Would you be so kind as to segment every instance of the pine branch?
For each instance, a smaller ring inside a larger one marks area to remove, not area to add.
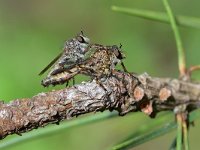
[[[114,71],[113,76],[98,84],[95,80],[70,87],[61,90],[44,93],[40,93],[32,98],[16,99],[4,105],[3,101],[0,105],[0,138],[2,139],[11,134],[20,134],[39,127],[43,127],[51,123],[58,123],[62,120],[67,119],[87,113],[108,110],[115,110],[119,112],[119,115],[124,115],[130,112],[141,111],[147,114],[151,117],[155,117],[158,112],[168,110],[173,110],[177,105],[186,104],[188,111],[192,111],[194,109],[199,107],[200,103],[200,84],[182,81],[177,79],[163,78],[158,78],[152,77],[145,73],[140,75],[130,74],[118,71]]]

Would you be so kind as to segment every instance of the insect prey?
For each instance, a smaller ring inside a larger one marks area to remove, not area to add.
[[[82,32],[78,34],[73,38],[66,41],[62,52],[42,70],[39,74],[40,75],[44,74],[49,68],[51,68],[46,78],[46,79],[61,73],[67,68],[75,64],[82,62],[85,58],[85,56],[89,49],[90,44],[90,40],[88,37],[84,36],[83,32]],[[43,86],[48,86],[49,84],[44,82],[46,81],[45,79],[41,81]]]

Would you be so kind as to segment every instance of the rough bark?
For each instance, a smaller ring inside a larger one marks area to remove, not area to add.
[[[45,126],[51,123],[58,123],[62,120],[71,118],[82,114],[99,111],[110,110],[110,111],[115,110],[119,112],[119,115],[124,115],[130,112],[141,111],[154,118],[158,112],[166,110],[176,110],[177,107],[183,105],[189,111],[191,111],[199,106],[200,102],[200,84],[178,80],[179,79],[161,78],[152,77],[145,73],[141,75],[136,75],[118,71],[114,71],[113,76],[104,81],[99,84],[94,80],[60,90],[45,93],[41,93],[31,98],[17,99],[5,104],[2,102],[0,105],[0,138],[2,139],[11,134],[20,134],[36,128]]]

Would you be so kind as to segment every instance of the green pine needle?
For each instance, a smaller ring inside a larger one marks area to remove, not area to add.
[[[182,42],[178,27],[177,26],[175,18],[171,8],[168,2],[168,0],[163,0],[163,3],[165,7],[167,13],[170,21],[171,27],[174,33],[176,43],[177,47],[178,55],[178,61],[180,76],[185,76],[186,72],[186,66],[185,55]]]
[[[120,144],[113,147],[114,150],[120,150],[130,148],[132,148],[144,143],[151,140],[155,138],[163,135],[176,128],[176,124],[175,122],[171,122],[166,125],[166,124],[160,128],[151,132],[139,136],[133,137],[130,139]]]
[[[168,17],[167,13],[156,11],[146,10],[142,9],[130,8],[114,6],[111,7],[111,8],[113,11],[129,15],[146,19],[160,22],[167,23],[168,23],[169,25],[170,21]],[[187,27],[200,29],[200,18],[185,16],[177,15],[176,17],[177,25]]]
[[[150,132],[149,131],[156,127],[159,124],[155,124],[155,126],[154,126],[150,124],[143,126],[139,127],[131,136],[122,142],[113,147],[114,150],[121,150],[129,148],[132,148],[144,143],[153,139],[161,136],[167,133],[168,133],[177,127],[177,125],[175,121],[172,121],[168,123],[163,125],[163,126],[157,129]],[[195,110],[189,114],[189,121],[190,123],[199,118],[200,116],[200,110]],[[165,118],[164,115],[162,119],[160,118],[158,118],[158,120],[161,119],[163,122],[166,119],[170,120],[169,117],[166,116]],[[156,121],[155,119],[154,121]],[[139,133],[141,134],[138,134]]]
[[[26,141],[31,140],[45,136],[53,134],[56,134],[60,132],[68,129],[74,127],[81,126],[83,125],[97,122],[112,118],[117,116],[117,113],[113,113],[107,112],[108,113],[103,113],[90,116],[88,116],[83,118],[77,119],[63,123],[58,126],[53,125],[45,128],[36,130],[29,133],[24,134],[20,137],[18,136],[14,138],[7,140],[2,141],[0,144],[0,148],[1,150],[5,148],[6,148],[22,143]]]

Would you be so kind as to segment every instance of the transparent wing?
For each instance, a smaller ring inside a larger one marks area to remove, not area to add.
[[[94,44],[92,45],[91,45],[90,49],[85,53],[84,60],[88,59],[88,58],[94,54],[99,48],[99,47],[103,46],[98,44]]]
[[[63,52],[61,53],[55,58],[53,58],[55,59],[51,61],[39,74],[40,75],[44,74],[58,59],[62,56]]]

